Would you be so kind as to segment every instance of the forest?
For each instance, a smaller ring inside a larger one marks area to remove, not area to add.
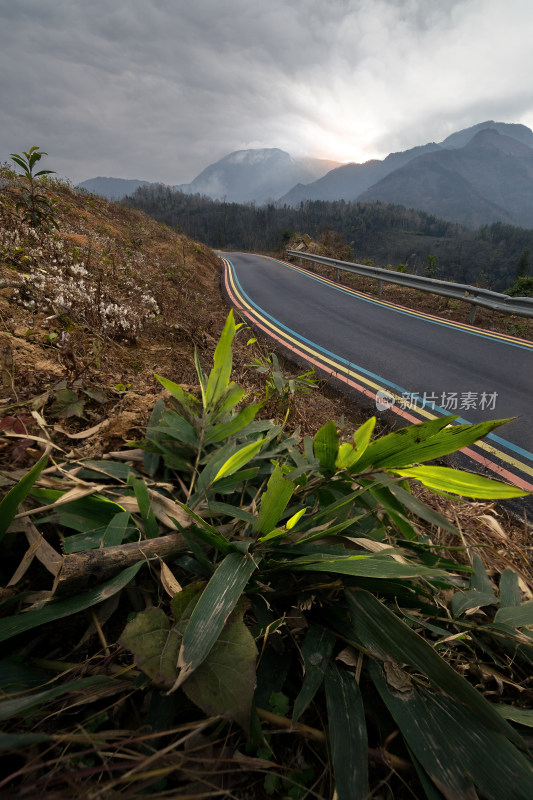
[[[401,267],[415,274],[430,274],[434,277],[481,286],[497,291],[504,291],[515,282],[525,252],[533,250],[533,231],[501,223],[486,225],[475,231],[417,210],[378,202],[366,203],[339,201],[303,201],[299,207],[229,203],[198,195],[188,195],[165,186],[152,184],[140,188],[122,202],[143,212],[175,229],[214,248],[276,253],[284,248],[296,232],[308,234],[317,239],[329,230],[343,237],[349,248],[350,260],[373,263],[379,266]]]

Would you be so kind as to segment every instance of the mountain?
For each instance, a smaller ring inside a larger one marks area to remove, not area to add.
[[[295,159],[286,152],[277,148],[240,150],[233,152],[207,167],[189,184],[178,185],[173,188],[188,194],[200,194],[216,199],[224,199],[230,202],[255,202],[259,204],[275,199],[286,193],[295,183],[315,181],[317,175],[322,175],[330,169],[333,162],[324,161],[317,159]]]
[[[99,177],[90,179],[78,184],[78,188],[86,189],[87,191],[107,198],[111,200],[117,200],[131,194],[140,186],[144,186],[149,185],[149,182],[135,179],[127,179],[108,177]]]
[[[397,204],[422,210],[449,221],[459,222],[472,228],[498,221],[529,228],[533,227],[533,149],[518,139],[502,134],[493,126],[479,129],[464,146],[445,149],[423,155],[390,174],[357,197],[359,202],[374,201]],[[455,142],[461,143],[465,138],[455,138]]]
[[[383,160],[371,160],[362,164],[354,163],[342,165],[329,172],[323,177],[307,185],[299,184],[279,199],[278,203],[294,206],[305,200],[334,200],[343,199],[347,201],[355,200],[361,193],[390,173],[424,153],[439,149],[439,145],[433,143],[389,155]]]

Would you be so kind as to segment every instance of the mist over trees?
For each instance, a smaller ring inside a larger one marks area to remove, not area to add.
[[[423,212],[381,202],[311,201],[302,202],[298,207],[231,203],[175,191],[166,186],[151,184],[140,188],[122,202],[145,212],[154,218],[214,248],[276,253],[285,248],[292,232],[306,233],[316,239],[329,230],[341,235],[352,250],[354,261],[371,260],[380,267],[404,265],[410,272],[427,275],[427,266],[431,259],[434,277],[483,286],[501,292],[514,282],[524,250],[533,250],[533,231],[498,222],[484,226],[474,231]]]

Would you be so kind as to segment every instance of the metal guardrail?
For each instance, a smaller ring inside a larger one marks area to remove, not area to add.
[[[340,270],[349,272],[373,278],[378,281],[378,295],[382,294],[382,283],[387,282],[463,301],[472,305],[468,321],[473,324],[478,306],[507,314],[513,314],[524,317],[533,318],[533,298],[523,297],[512,297],[482,288],[404,273],[393,272],[389,270],[325,257],[310,253],[293,250],[287,250],[287,255],[299,258],[302,266],[304,260],[316,264],[322,264],[336,269],[336,279],[340,281]]]

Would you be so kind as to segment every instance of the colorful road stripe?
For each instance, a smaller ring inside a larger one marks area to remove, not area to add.
[[[333,354],[284,325],[262,309],[243,290],[233,265],[229,259],[223,257],[225,267],[224,276],[225,287],[231,301],[252,324],[300,358],[344,383],[352,389],[375,401],[377,391],[386,392],[399,401],[404,390],[381,377],[360,368]],[[517,453],[519,458],[504,452],[483,440],[462,451],[467,456],[500,477],[528,491],[533,491],[533,481],[524,479],[524,475],[533,477],[533,454],[500,437],[488,435],[498,444]],[[477,329],[470,326],[444,320],[434,316],[408,309],[386,301],[371,298],[356,290],[340,286],[334,282],[300,268],[272,258],[275,263],[300,272],[312,279],[318,280],[336,289],[356,296],[362,300],[386,306],[397,312],[411,314],[437,324],[459,328],[470,334],[499,339],[513,346],[533,348],[533,344],[516,338]],[[440,413],[434,414],[424,408],[406,410],[395,405],[390,410],[410,423],[414,423],[450,414],[446,410],[436,408]],[[456,421],[463,424],[468,421],[461,418]]]

